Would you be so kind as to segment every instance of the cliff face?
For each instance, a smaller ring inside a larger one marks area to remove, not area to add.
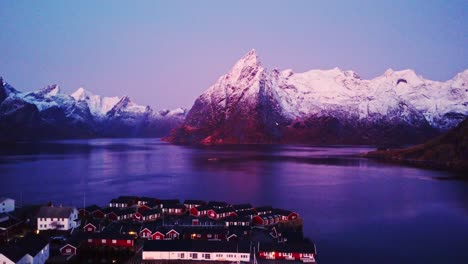
[[[371,80],[363,80],[353,71],[343,71],[337,68],[329,70],[313,70],[303,73],[295,73],[290,70],[281,71],[275,70],[270,71],[262,67],[254,49],[237,62],[228,73],[220,77],[217,82],[197,98],[183,125],[173,130],[167,140],[179,144],[236,144],[303,143],[326,144],[405,144],[422,142],[456,125],[468,115],[468,95],[466,91],[468,76],[468,71],[459,74],[447,82],[437,82],[424,79],[411,70],[398,71],[388,70],[383,75]]]
[[[370,158],[374,158],[382,160],[413,165],[431,168],[450,169],[468,172],[468,119],[466,119],[456,127],[440,136],[429,141],[423,144],[401,149],[385,150],[380,150],[367,153],[365,156]]]

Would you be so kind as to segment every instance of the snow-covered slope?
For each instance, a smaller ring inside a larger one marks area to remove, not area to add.
[[[98,116],[102,116],[106,115],[108,111],[109,111],[119,102],[120,98],[115,96],[116,97],[102,97],[84,89],[84,88],[80,87],[80,88],[70,95],[77,101],[81,101],[85,102],[88,106],[90,110],[93,115]]]
[[[19,92],[5,82],[0,77],[0,136],[4,137],[28,139],[35,138],[64,138],[87,137],[118,136],[122,137],[135,136],[151,136],[155,137],[167,135],[172,128],[182,123],[185,116],[185,111],[179,109],[173,110],[173,114],[162,115],[154,112],[149,106],[142,106],[135,103],[128,97],[102,97],[84,89],[80,88],[70,95],[62,93],[58,85],[50,85],[44,88],[28,93]]]
[[[445,82],[426,80],[411,70],[394,71],[390,69],[380,76],[366,81],[353,71],[345,71],[338,68],[327,70],[313,70],[302,73],[295,73],[291,70],[267,70],[262,66],[254,49],[239,60],[228,73],[220,77],[217,82],[198,98],[188,115],[184,126],[173,134],[172,141],[183,143],[224,143],[257,143],[282,142],[289,137],[296,138],[307,137],[309,141],[314,141],[319,136],[328,138],[330,133],[335,133],[334,138],[347,138],[347,140],[335,140],[339,142],[374,143],[382,136],[397,137],[404,131],[414,132],[410,141],[425,133],[432,135],[434,131],[444,130],[454,127],[468,115],[468,69]],[[367,135],[367,131],[387,129],[385,133],[374,131]],[[247,134],[253,133],[259,135],[251,139]],[[326,129],[332,129],[326,134]]]

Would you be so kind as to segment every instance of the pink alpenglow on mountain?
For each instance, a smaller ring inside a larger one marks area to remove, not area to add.
[[[248,144],[293,143],[334,144],[400,144],[420,142],[455,126],[468,115],[468,70],[463,71],[450,80],[443,82],[428,80],[418,75],[412,70],[393,71],[389,69],[382,75],[370,80],[361,79],[354,71],[344,71],[338,68],[327,70],[312,70],[302,73],[295,73],[291,70],[268,70],[262,66],[255,50],[251,50],[235,64],[227,74],[223,75],[209,88],[197,98],[183,125],[173,130],[167,140],[177,144]]]

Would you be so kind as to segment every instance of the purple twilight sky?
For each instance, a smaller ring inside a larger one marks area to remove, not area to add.
[[[0,5],[0,76],[19,90],[29,91],[57,82],[65,93],[70,93],[81,86],[100,95],[129,95],[136,103],[149,105],[158,110],[163,108],[190,107],[195,99],[233,65],[242,56],[252,48],[256,49],[264,66],[282,69],[291,68],[297,72],[318,68],[324,69],[336,67],[355,71],[365,78],[372,78],[383,73],[387,68],[400,69],[411,68],[428,79],[446,80],[468,67],[468,4],[467,0],[436,1],[248,1],[29,1],[1,0]]]

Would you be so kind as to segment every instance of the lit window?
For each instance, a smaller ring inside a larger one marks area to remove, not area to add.
[[[106,239],[102,239],[102,243],[105,244],[106,243]]]
[[[116,244],[117,241],[116,240],[112,240],[112,243],[115,244]]]

